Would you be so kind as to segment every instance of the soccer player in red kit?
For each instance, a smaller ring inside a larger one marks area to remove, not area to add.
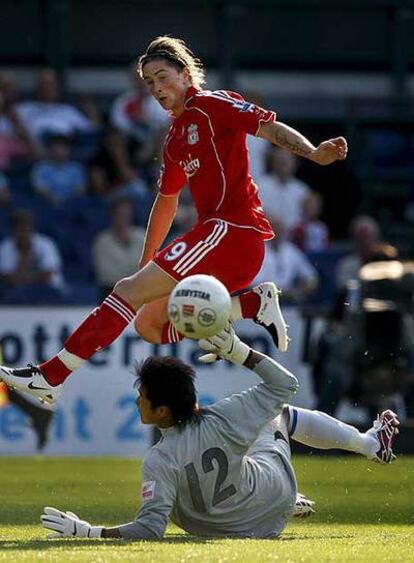
[[[113,291],[81,324],[68,338],[58,354],[38,366],[15,369],[0,367],[0,377],[9,385],[52,403],[56,398],[65,379],[87,359],[117,338],[134,318],[137,331],[146,341],[163,343],[177,341],[181,337],[168,321],[166,303],[169,295],[176,283],[187,276],[201,273],[213,275],[223,282],[231,293],[248,286],[259,271],[264,255],[264,242],[275,235],[263,212],[256,186],[249,174],[246,134],[256,135],[321,165],[326,165],[346,158],[347,146],[345,139],[341,137],[324,141],[316,147],[297,131],[276,120],[276,114],[246,101],[239,94],[227,91],[206,91],[201,89],[204,79],[204,70],[201,63],[181,40],[169,37],[160,37],[151,42],[138,64],[138,70],[153,96],[174,119],[164,143],[163,165],[158,184],[159,188],[148,223],[144,248],[137,273],[116,283]],[[278,303],[278,290],[273,283],[266,283],[232,298],[232,319],[249,318],[268,329],[280,351],[288,347],[286,328]],[[185,184],[189,185],[198,216],[196,227],[159,251],[169,231],[176,212],[180,191]]]

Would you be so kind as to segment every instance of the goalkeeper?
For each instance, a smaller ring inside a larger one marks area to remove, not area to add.
[[[253,370],[263,381],[241,394],[235,394],[206,408],[199,408],[197,404],[193,369],[179,359],[150,357],[137,368],[138,405],[143,424],[156,424],[162,432],[161,440],[145,456],[142,475],[141,506],[133,522],[110,528],[92,526],[72,513],[46,507],[41,517],[43,526],[53,531],[52,537],[118,538],[140,540],[157,540],[163,537],[169,517],[179,526],[191,534],[214,537],[226,536],[264,538],[278,537],[293,514],[297,497],[296,479],[290,459],[289,436],[302,443],[321,448],[341,448],[360,453],[378,461],[387,462],[393,458],[391,446],[398,429],[398,420],[390,410],[382,414],[371,429],[365,434],[322,413],[286,406],[298,387],[297,379],[276,361],[250,348],[238,338],[230,325],[217,336],[200,342],[202,349]],[[312,511],[312,503],[299,496],[297,504],[299,513]]]

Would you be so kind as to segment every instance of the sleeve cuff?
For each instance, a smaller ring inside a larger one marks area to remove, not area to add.
[[[150,530],[145,526],[137,522],[130,522],[130,523],[119,526],[119,530],[122,538],[126,540],[139,539],[146,540],[144,539],[154,540],[158,540],[159,538],[156,533]]]
[[[90,538],[101,538],[102,536],[103,527],[93,526],[92,526],[89,531],[88,536]]]
[[[276,122],[277,118],[277,116],[276,112],[271,112],[271,114],[266,118],[261,119],[259,122],[258,126],[254,135],[257,137],[259,131],[261,126],[263,123]]]

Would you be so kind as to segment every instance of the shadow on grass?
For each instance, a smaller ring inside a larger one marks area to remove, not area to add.
[[[188,536],[168,536],[160,541],[152,541],[146,540],[128,541],[113,539],[94,540],[78,538],[65,538],[53,540],[0,540],[0,551],[4,552],[14,550],[23,551],[59,549],[68,547],[70,545],[77,548],[91,549],[92,544],[95,548],[113,546],[120,547],[130,545],[144,545],[147,547],[152,544],[156,545],[165,544],[188,544],[193,543],[204,544],[213,542],[212,538],[207,538]]]
[[[357,512],[357,506],[353,512],[342,513],[343,508],[341,506],[324,508],[312,518],[312,523],[330,525],[374,525],[378,524],[387,525],[405,525],[412,522],[412,506],[405,506],[403,507],[395,506],[397,507],[387,506],[387,512],[373,511],[367,511],[363,514]],[[6,511],[0,507],[0,526],[21,525],[19,526],[30,525],[39,522],[39,510],[22,514],[20,505],[12,508],[8,507]],[[88,513],[87,516],[88,521],[105,521],[107,526],[115,526],[122,522],[128,522],[131,518],[131,514],[135,512],[134,509],[129,513],[120,513],[116,520],[112,520],[113,516],[111,514],[111,520],[107,521],[108,513],[98,512]]]
[[[156,545],[169,544],[213,544],[222,541],[244,541],[249,538],[226,537],[216,538],[186,535],[169,535],[158,541],[151,541],[147,540],[143,541],[126,541],[113,539],[95,540],[76,538],[65,538],[54,540],[40,539],[42,540],[0,540],[0,551],[6,552],[15,550],[24,551],[34,551],[56,549],[60,549],[72,545],[77,548],[83,548],[88,549],[93,545],[97,547],[117,546],[118,547],[129,545],[144,545],[147,547],[152,544]],[[266,541],[271,542],[280,541],[284,542],[289,541],[307,541],[335,539],[348,539],[354,537],[353,535],[348,533],[332,535],[331,534],[311,534],[304,536],[293,534],[288,534],[279,538],[251,538],[251,541]]]
[[[342,534],[322,534],[306,535],[300,536],[302,535],[288,535],[280,537],[278,541],[304,541],[324,540],[347,539],[356,537],[353,534],[345,533]]]

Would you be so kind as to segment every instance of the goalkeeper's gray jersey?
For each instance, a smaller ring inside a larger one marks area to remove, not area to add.
[[[248,451],[265,425],[277,415],[296,391],[297,381],[293,375],[270,359],[263,359],[254,370],[264,381],[242,393],[233,395],[203,410],[197,422],[190,423],[182,429],[174,426],[163,431],[160,442],[149,451],[144,460],[142,476],[141,507],[134,522],[120,526],[121,535],[127,539],[159,539],[164,533],[169,515],[178,526],[191,533],[206,536],[232,536],[271,537],[280,534],[291,514],[296,496],[296,481],[288,455],[283,455],[283,450],[276,448],[267,456],[251,456]]]

